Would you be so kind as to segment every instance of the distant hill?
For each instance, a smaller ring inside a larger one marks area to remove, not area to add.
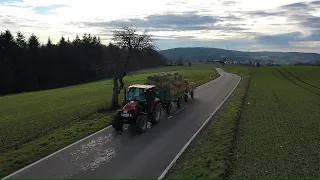
[[[304,63],[316,60],[320,60],[320,54],[314,53],[309,53],[287,52],[248,52],[229,50],[215,48],[195,47],[188,48],[176,48],[165,50],[159,52],[169,59],[176,60],[174,59],[182,58],[185,60],[190,61],[188,60],[194,61],[215,60],[219,60],[223,56],[227,56],[227,61],[247,61],[245,60],[254,61],[265,61],[278,63],[283,64],[288,64],[300,62]]]

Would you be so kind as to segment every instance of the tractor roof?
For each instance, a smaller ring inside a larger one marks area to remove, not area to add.
[[[136,88],[149,89],[157,87],[154,85],[149,85],[135,84],[136,85],[132,85],[127,88]]]

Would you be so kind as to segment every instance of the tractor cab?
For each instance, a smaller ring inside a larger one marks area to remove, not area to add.
[[[123,124],[136,124],[137,131],[141,133],[146,131],[148,121],[154,124],[159,123],[161,116],[161,106],[159,98],[157,98],[157,94],[155,90],[156,86],[154,85],[130,85],[127,90],[125,89],[125,97],[122,109],[117,111],[117,112],[113,118],[113,127],[117,130],[122,130]]]
[[[156,99],[155,85],[133,85],[129,86],[126,94],[125,103],[126,104],[134,102],[138,103],[142,106],[147,110],[151,110],[151,108],[155,99]],[[123,106],[126,107],[126,106],[127,105]]]

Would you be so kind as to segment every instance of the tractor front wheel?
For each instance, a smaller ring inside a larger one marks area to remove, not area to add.
[[[112,127],[116,130],[118,131],[122,131],[123,129],[123,123],[121,119],[120,112],[117,112],[113,117]]]
[[[146,115],[139,115],[137,118],[136,123],[136,127],[137,131],[139,134],[142,133],[146,132],[148,123],[148,119]]]

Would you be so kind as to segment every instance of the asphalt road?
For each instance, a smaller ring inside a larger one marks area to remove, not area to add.
[[[160,123],[152,127],[150,126],[146,133],[139,135],[135,134],[131,127],[127,126],[123,134],[118,134],[111,127],[103,130],[93,135],[55,153],[7,177],[8,178],[158,178],[165,169],[186,143],[212,113],[224,100],[237,84],[240,78],[239,76],[227,73],[219,69],[217,69],[221,76],[215,80],[198,87],[195,92],[195,99],[190,99],[188,103],[183,103],[181,109],[177,109],[175,104],[174,106],[173,113],[169,116],[164,113]]]

